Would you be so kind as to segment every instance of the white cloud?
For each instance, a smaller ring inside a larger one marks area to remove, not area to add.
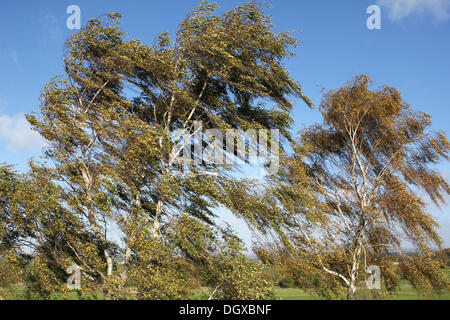
[[[25,151],[38,149],[44,147],[44,141],[38,133],[32,130],[28,122],[22,113],[13,117],[9,117],[8,115],[0,115],[0,141],[6,142],[8,150],[15,152],[21,152]]]
[[[19,63],[18,55],[16,51],[12,51],[10,55],[11,59],[13,63],[13,64],[18,65]]]
[[[57,18],[52,14],[50,13],[46,13],[41,19],[42,24],[44,29],[50,37],[51,40],[55,40],[60,38],[62,35],[62,31],[60,27],[59,26],[59,22]]]
[[[393,21],[397,21],[410,16],[415,15],[430,15],[437,21],[442,21],[450,18],[450,0],[378,0],[378,4],[382,6],[387,8],[389,12],[388,14],[389,18]]]

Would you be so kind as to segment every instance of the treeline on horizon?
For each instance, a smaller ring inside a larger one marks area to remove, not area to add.
[[[125,40],[118,12],[91,21],[66,41],[64,61],[65,73],[53,79],[43,88],[38,111],[26,116],[31,125],[48,143],[42,161],[31,160],[27,173],[18,173],[8,163],[0,166],[0,289],[22,283],[28,299],[52,299],[69,293],[67,268],[77,265],[81,275],[81,287],[76,293],[82,299],[187,299],[199,288],[208,287],[208,299],[272,299],[274,284],[280,284],[280,274],[300,287],[330,299],[356,299],[359,286],[367,277],[366,269],[372,265],[379,266],[382,276],[383,294],[393,294],[399,287],[400,279],[407,279],[419,291],[443,293],[450,286],[443,268],[448,264],[448,252],[434,253],[433,248],[442,249],[437,223],[427,210],[427,200],[441,206],[450,192],[449,185],[436,166],[441,160],[448,161],[450,144],[443,132],[431,131],[431,115],[412,109],[397,89],[387,86],[373,90],[369,76],[360,74],[341,87],[325,93],[319,106],[314,105],[283,65],[298,40],[289,32],[274,33],[270,19],[257,2],[250,2],[219,15],[216,4],[203,1],[179,26],[173,39],[166,33],[160,34],[153,45],[147,45],[136,39]],[[195,124],[201,122],[201,129],[238,130],[278,129],[282,137],[278,172],[263,180],[238,178],[239,166],[204,162],[178,162],[181,148],[174,140],[173,131],[189,139],[198,133]],[[223,227],[217,223],[216,208],[224,208],[271,241],[253,245],[259,261],[252,261],[245,254],[242,242],[231,226]],[[296,98],[321,112],[322,122],[303,129],[298,136],[292,133],[294,121],[290,116]],[[407,241],[418,254],[404,254],[401,244]],[[0,298],[9,298],[0,290]]]

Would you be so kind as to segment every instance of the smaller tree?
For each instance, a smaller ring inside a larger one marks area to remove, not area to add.
[[[77,252],[73,251],[70,243],[83,243],[85,252],[93,256],[97,255],[95,242],[87,231],[82,228],[82,224],[79,218],[64,207],[63,194],[59,185],[52,182],[46,171],[31,164],[32,169],[24,174],[15,173],[11,167],[0,167],[0,191],[1,205],[0,227],[1,243],[0,256],[5,257],[7,268],[5,272],[10,274],[9,278],[17,282],[19,274],[21,281],[27,282],[29,298],[51,298],[58,294],[68,292],[66,284],[68,276],[66,269],[77,260]],[[86,292],[94,293],[96,288],[90,287]],[[84,275],[90,272],[86,269]],[[12,272],[13,268],[17,272]]]
[[[232,230],[226,229],[222,231],[223,241],[215,241],[218,245],[217,253],[210,257],[206,269],[206,277],[210,285],[213,289],[208,300],[265,300],[274,298],[273,289],[271,283],[264,278],[263,271],[263,267],[260,262],[251,260],[243,253],[243,248],[241,240],[233,234]]]
[[[294,154],[283,159],[283,168],[273,182],[272,221],[288,248],[295,249],[295,255],[310,262],[310,266],[338,279],[347,292],[348,299],[355,299],[358,284],[370,264],[380,266],[386,288],[391,291],[396,289],[397,281],[392,255],[401,254],[401,266],[415,287],[440,290],[447,287],[447,282],[434,259],[431,251],[434,246],[440,247],[441,241],[437,232],[438,224],[428,212],[425,199],[419,191],[424,191],[437,206],[444,202],[444,195],[449,193],[449,186],[442,175],[433,168],[441,159],[447,160],[450,145],[443,132],[430,132],[431,121],[429,114],[413,111],[395,88],[385,86],[376,91],[370,90],[371,79],[363,74],[338,90],[333,90],[325,95],[320,107],[324,120],[321,125],[315,125],[303,131],[301,139],[294,147]],[[420,253],[418,257],[414,259],[402,254],[401,245],[405,239],[415,246]]]

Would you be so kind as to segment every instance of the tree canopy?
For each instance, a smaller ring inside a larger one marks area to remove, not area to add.
[[[43,87],[38,110],[26,116],[31,125],[46,141],[44,156],[39,161],[31,160],[28,172],[20,173],[6,163],[0,166],[0,287],[27,282],[27,297],[51,299],[58,294],[68,295],[73,288],[81,298],[130,299],[187,299],[199,286],[211,288],[207,299],[270,299],[273,294],[266,267],[271,265],[290,274],[302,288],[314,288],[321,296],[355,299],[358,285],[373,264],[381,269],[384,287],[391,293],[398,289],[399,271],[418,289],[439,291],[449,288],[433,250],[442,246],[437,223],[428,210],[428,201],[441,206],[450,191],[449,185],[436,166],[441,160],[449,160],[450,144],[444,133],[431,131],[431,115],[413,110],[397,89],[387,86],[372,90],[368,75],[359,75],[341,88],[326,92],[320,105],[323,122],[304,129],[297,140],[292,133],[292,111],[297,99],[312,107],[300,84],[291,77],[284,64],[293,54],[297,39],[289,32],[274,33],[271,19],[254,0],[219,15],[215,3],[204,1],[181,22],[173,37],[167,32],[158,35],[152,45],[129,37],[121,27],[121,14],[113,13],[94,19],[67,40],[63,59],[65,71]],[[217,214],[224,211],[243,219],[251,229],[274,238],[274,243],[254,247],[259,261],[250,260],[241,240],[232,226],[223,226]],[[240,178],[238,158],[248,163],[252,153],[265,158],[268,146],[280,151],[279,170],[261,180]],[[402,246],[408,241],[420,253],[414,256],[402,254]],[[259,130],[280,132],[281,137],[254,134]],[[79,288],[79,279],[68,286],[68,281],[79,276],[83,279]],[[217,132],[239,132],[226,138]]]
[[[449,193],[449,185],[435,166],[441,159],[448,160],[450,144],[443,132],[430,131],[431,121],[429,114],[415,111],[406,103],[398,90],[385,86],[377,90],[370,90],[371,80],[366,74],[356,77],[344,87],[331,91],[324,95],[320,108],[324,122],[302,130],[300,141],[295,144],[293,154],[286,156],[278,176],[274,177],[269,192],[275,200],[271,202],[273,222],[281,236],[281,241],[294,251],[293,256],[304,260],[303,264],[337,279],[348,291],[348,297],[354,299],[358,280],[363,276],[370,265],[380,266],[388,290],[395,290],[397,283],[395,276],[393,255],[401,255],[401,266],[413,283],[439,290],[447,286],[444,275],[440,274],[439,265],[433,257],[432,250],[442,245],[437,230],[438,224],[428,211],[426,196],[437,205],[444,203],[444,196]],[[403,255],[402,246],[406,242],[411,244],[422,254],[416,259]]]
[[[43,89],[39,111],[27,116],[30,123],[48,142],[45,162],[32,164],[33,183],[47,183],[55,192],[59,228],[52,229],[55,238],[48,243],[33,243],[33,248],[39,251],[52,244],[55,248],[51,259],[45,251],[40,258],[44,266],[53,268],[53,277],[48,279],[47,287],[65,288],[65,271],[73,262],[78,265],[92,288],[99,285],[107,298],[124,297],[129,283],[134,283],[136,298],[180,298],[186,293],[182,269],[193,263],[206,273],[221,269],[221,264],[236,263],[237,273],[249,268],[254,271],[253,262],[247,262],[241,246],[232,245],[233,234],[217,225],[214,210],[223,207],[242,217],[251,225],[261,227],[261,223],[249,209],[251,181],[237,178],[232,174],[236,167],[230,164],[201,161],[179,162],[185,143],[210,128],[221,130],[278,129],[286,139],[290,140],[292,98],[300,98],[309,104],[300,87],[283,66],[283,61],[292,56],[291,48],[296,45],[296,39],[288,33],[274,34],[270,19],[254,1],[220,15],[216,14],[217,5],[204,1],[181,23],[173,40],[168,33],[160,34],[153,45],[147,45],[138,40],[126,40],[120,25],[120,14],[112,13],[103,18],[93,19],[66,42],[65,74],[52,80]],[[235,277],[234,271],[218,278],[216,297],[231,297],[225,290],[233,290],[223,277]],[[202,149],[215,145],[214,139],[202,139]],[[55,212],[39,211],[39,216],[46,219]],[[122,262],[120,270],[115,270],[114,262],[118,259]],[[246,297],[265,297],[257,291]],[[42,232],[40,225],[35,228],[36,232]]]

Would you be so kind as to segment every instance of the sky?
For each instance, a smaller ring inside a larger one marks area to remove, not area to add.
[[[285,63],[293,78],[302,84],[305,94],[319,105],[323,91],[339,87],[356,75],[366,72],[374,81],[374,87],[385,85],[396,87],[413,108],[429,113],[432,117],[434,130],[443,130],[448,136],[450,132],[450,0],[268,0],[272,7],[264,10],[272,16],[276,31],[300,31],[297,35],[301,43],[295,50],[296,56]],[[0,161],[16,165],[19,170],[26,170],[29,158],[41,156],[44,143],[40,137],[30,129],[23,115],[39,109],[39,96],[43,86],[52,78],[63,73],[64,41],[77,30],[69,30],[65,24],[70,15],[65,10],[71,5],[78,5],[81,10],[81,21],[84,26],[90,18],[95,18],[112,11],[123,14],[122,26],[128,37],[140,39],[150,45],[159,33],[167,31],[173,34],[183,18],[199,4],[200,0],[170,0],[164,1],[130,0],[125,1],[111,0],[42,0],[38,1],[22,0],[1,0],[0,5]],[[295,131],[321,120],[318,110],[308,109],[304,103],[299,101],[294,108]],[[430,206],[430,210],[441,225],[440,233],[444,240],[444,245],[450,248],[450,206],[444,206],[440,209]],[[381,29],[368,29],[366,21],[372,15],[366,11],[372,4],[380,7]],[[221,11],[227,10],[246,1],[227,0],[218,2]],[[237,226],[250,242],[252,237],[240,221],[231,219],[230,223]],[[438,167],[450,179],[450,164],[446,162]]]

